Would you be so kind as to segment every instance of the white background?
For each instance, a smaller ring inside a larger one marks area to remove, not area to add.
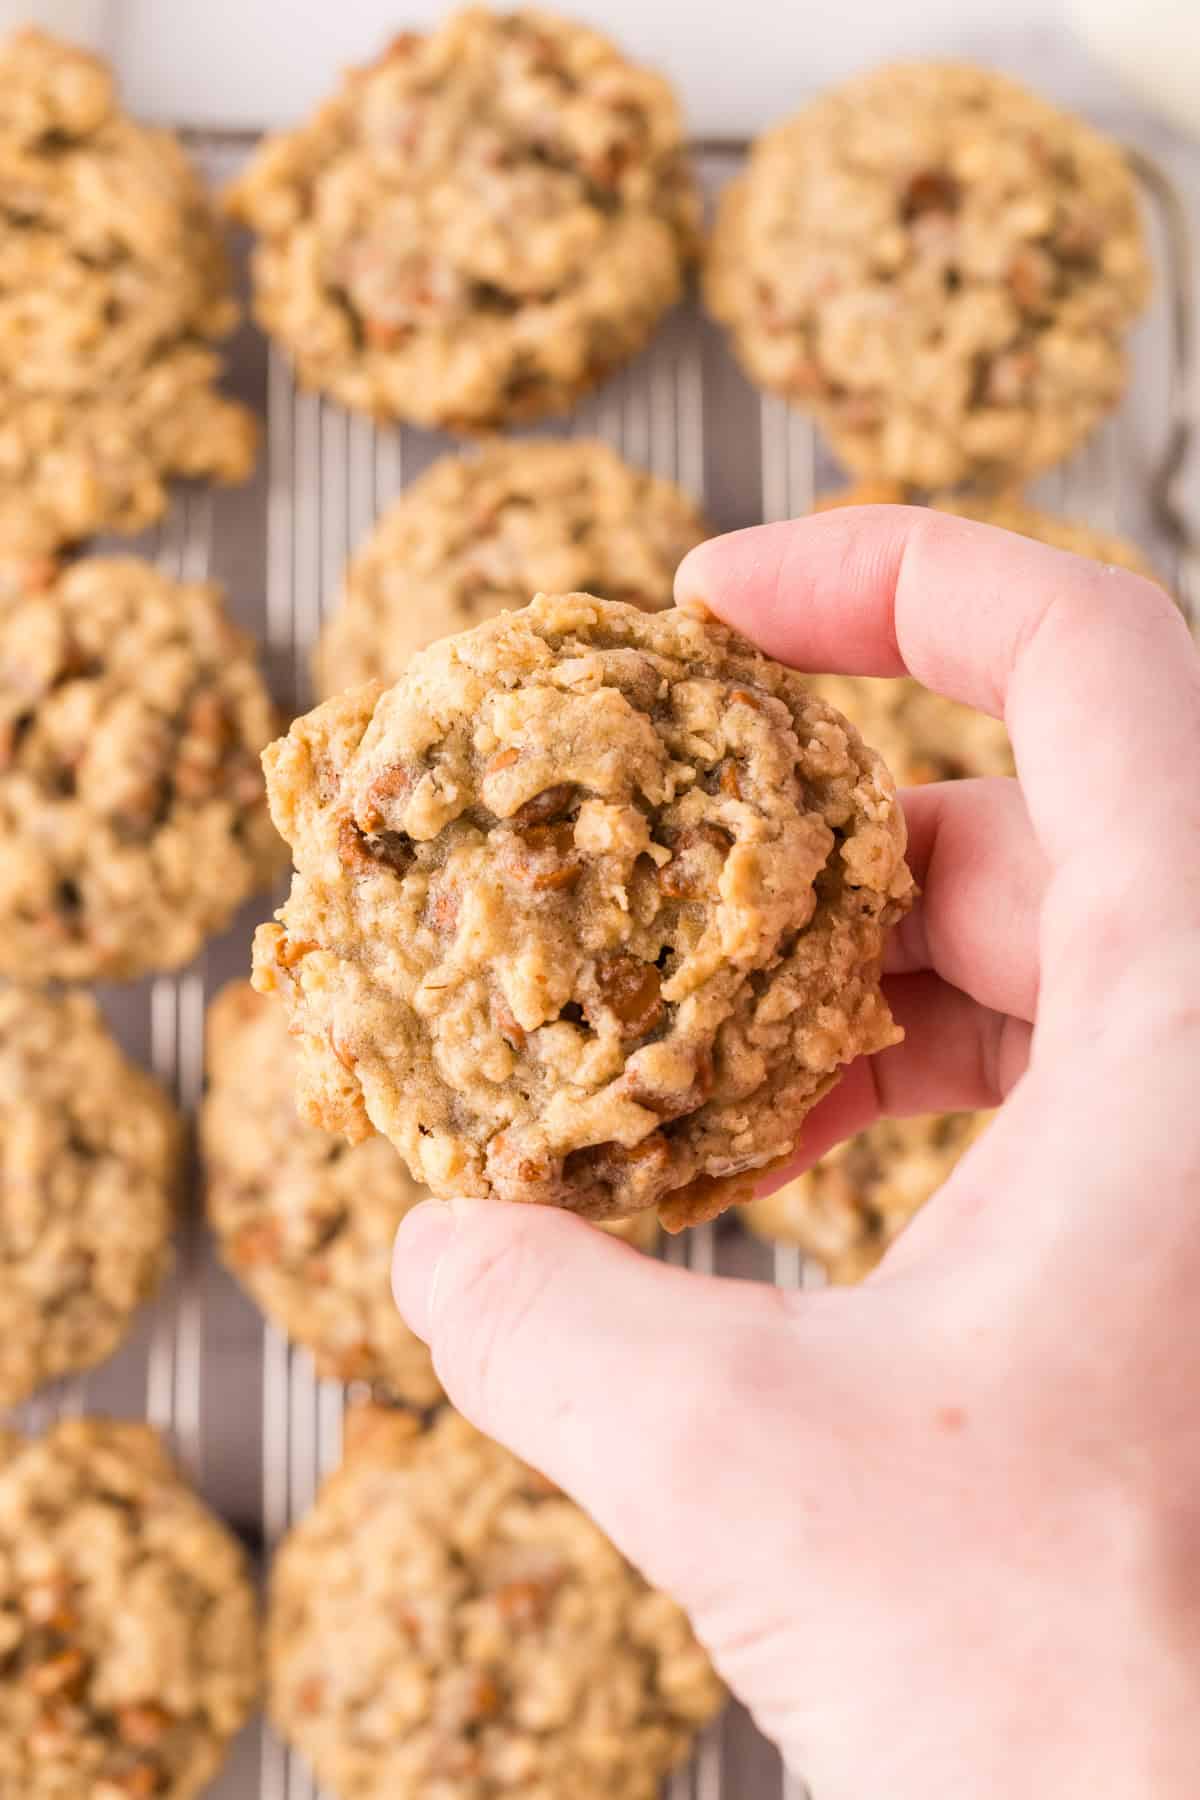
[[[1112,114],[1133,91],[1085,51],[1067,16],[1075,15],[1099,43],[1124,43],[1128,60],[1173,85],[1176,114],[1200,116],[1200,0],[570,0],[568,0],[560,7],[609,31],[634,53],[664,68],[681,88],[694,129],[705,132],[752,131],[794,106],[812,88],[866,64],[894,55],[964,55],[1028,77],[1064,101]],[[115,51],[133,108],[143,115],[199,123],[258,125],[292,119],[329,87],[332,69],[369,56],[397,28],[436,20],[447,8],[436,0],[40,0],[43,13],[107,16],[108,47]],[[38,0],[0,0],[0,17],[38,10]]]

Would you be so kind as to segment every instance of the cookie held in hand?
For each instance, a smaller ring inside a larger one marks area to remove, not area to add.
[[[852,1059],[898,1039],[879,982],[884,933],[911,900],[903,818],[884,764],[797,673],[773,663],[724,626],[672,610],[656,614],[578,594],[545,597],[419,653],[394,688],[355,688],[301,719],[265,756],[273,818],[293,849],[296,873],[288,902],[255,940],[255,985],[282,996],[301,1045],[300,1100],[309,1119],[357,1140],[379,1129],[432,1191],[559,1205],[598,1220],[658,1207],[668,1228],[711,1216],[751,1192],[759,1172],[792,1153],[805,1115]]]

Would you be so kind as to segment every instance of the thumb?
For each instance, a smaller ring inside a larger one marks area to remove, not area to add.
[[[797,1492],[780,1479],[783,1460],[819,1479],[796,1439],[804,1437],[805,1309],[827,1296],[794,1296],[764,1285],[698,1276],[658,1262],[553,1209],[465,1199],[421,1204],[405,1218],[398,1233],[393,1274],[395,1298],[409,1326],[430,1344],[437,1372],[452,1402],[483,1431],[506,1444],[574,1497],[653,1583],[672,1592],[701,1622],[724,1602],[720,1586],[732,1534],[751,1530],[766,1556],[779,1553],[778,1531],[794,1538]]]

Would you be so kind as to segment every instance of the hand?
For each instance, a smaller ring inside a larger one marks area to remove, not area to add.
[[[917,677],[936,690],[1007,719],[1022,782],[961,782],[905,794],[920,904],[891,942],[888,989],[907,1041],[852,1070],[805,1127],[806,1159],[882,1114],[1004,1106],[998,1119],[863,1287],[799,1294],[686,1274],[642,1258],[561,1213],[482,1202],[421,1205],[400,1228],[396,1296],[460,1409],[574,1494],[650,1579],[681,1599],[730,1684],[823,1800],[1194,1797],[1200,1778],[1200,663],[1167,596],[1141,579],[935,512],[880,506],[736,534],[693,551],[677,577],[680,603],[702,602],[782,660],[807,668]]]

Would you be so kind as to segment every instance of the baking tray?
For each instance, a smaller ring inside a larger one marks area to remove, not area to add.
[[[344,1389],[316,1379],[310,1355],[286,1345],[215,1262],[196,1204],[179,1233],[175,1275],[130,1342],[103,1368],[45,1393],[16,1413],[17,1424],[37,1431],[61,1415],[83,1411],[147,1417],[168,1433],[189,1475],[264,1563],[278,1537],[311,1505],[320,1475],[339,1459]],[[140,546],[173,575],[222,581],[235,614],[259,639],[270,684],[283,707],[300,711],[310,699],[306,658],[323,617],[335,602],[341,570],[380,510],[450,444],[434,434],[372,425],[294,387],[286,360],[247,325],[231,347],[231,386],[266,419],[264,451],[254,480],[239,490],[180,489],[166,522]],[[740,376],[717,329],[692,301],[670,317],[641,358],[586,403],[560,434],[600,436],[636,463],[682,483],[719,530],[804,513],[815,495],[842,480],[807,419],[773,396],[761,396]],[[1125,406],[1072,461],[1037,484],[1033,494],[1047,506],[1140,539],[1189,612],[1200,603],[1200,560],[1180,492],[1195,423],[1191,334],[1196,305],[1186,210],[1160,165],[1134,149],[1160,280],[1151,310],[1135,335],[1133,379]],[[107,1015],[129,1052],[154,1069],[193,1114],[203,1085],[203,1015],[209,997],[227,980],[246,975],[251,927],[270,910],[260,898],[180,974],[100,993]],[[692,1765],[668,1783],[668,1800],[798,1800],[805,1793],[737,1707],[702,1740]],[[691,1267],[798,1286],[820,1282],[794,1249],[767,1249],[729,1222],[694,1229],[666,1245],[668,1259]],[[213,1800],[317,1800],[313,1780],[258,1721],[242,1734]],[[248,135],[189,132],[188,142],[215,184],[227,180],[247,151]],[[744,145],[712,141],[697,146],[702,173],[715,188],[739,165]]]

